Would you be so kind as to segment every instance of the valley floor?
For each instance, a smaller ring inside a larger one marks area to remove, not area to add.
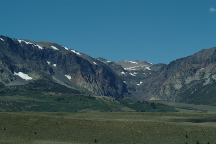
[[[142,113],[129,112],[115,113],[100,113],[98,112],[86,113],[16,113],[0,113],[0,144],[92,144],[96,143],[101,144],[209,144],[216,144],[216,113]]]

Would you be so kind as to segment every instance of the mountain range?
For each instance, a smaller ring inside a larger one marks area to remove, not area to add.
[[[112,61],[101,58],[94,58],[85,54],[59,44],[50,42],[38,42],[30,40],[24,40],[16,39],[4,36],[0,36],[0,96],[17,95],[25,95],[26,91],[36,94],[55,95],[77,95],[94,96],[101,97],[106,96],[111,98],[116,101],[128,99],[134,101],[160,101],[177,102],[197,104],[216,105],[216,48],[204,49],[192,55],[172,61],[168,64],[154,64],[141,60],[137,60],[131,61],[127,60],[119,61]]]

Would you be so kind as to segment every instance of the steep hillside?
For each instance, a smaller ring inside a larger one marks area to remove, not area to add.
[[[172,61],[169,65],[161,64],[155,64],[143,65],[140,70],[140,66],[136,67],[136,62],[128,62],[132,64],[128,67],[121,63],[117,63],[123,66],[125,71],[122,71],[122,77],[127,85],[130,95],[128,96],[141,100],[159,100],[175,102],[179,102],[201,104],[207,104],[216,105],[216,96],[214,92],[216,91],[216,48],[212,48],[208,49],[205,49],[201,51],[190,56]],[[135,66],[131,65],[135,63]]]
[[[21,85],[25,85],[34,81],[45,80],[51,81],[59,84],[68,88],[75,89],[81,89],[95,95],[100,95],[111,96],[117,98],[121,98],[127,91],[125,85],[122,81],[120,77],[110,68],[105,64],[91,57],[84,54],[60,45],[58,44],[47,42],[36,42],[25,40],[20,40],[12,39],[8,37],[1,36],[0,43],[0,81],[3,85],[8,86]]]
[[[29,90],[30,93],[40,91],[44,92],[68,94],[67,93],[69,89],[71,95],[100,96],[107,96],[112,97],[117,100],[121,100],[125,98],[142,102],[143,101],[153,101],[158,100],[162,101],[175,102],[216,105],[215,90],[216,92],[216,48],[205,49],[190,56],[175,60],[168,64],[154,64],[144,61],[137,60],[135,61],[120,61],[116,62],[107,60],[102,58],[93,58],[85,54],[58,44],[49,42],[37,42],[26,40],[13,39],[5,36],[0,36],[0,83],[1,87],[0,92],[10,94],[14,91],[14,87],[18,90]]]

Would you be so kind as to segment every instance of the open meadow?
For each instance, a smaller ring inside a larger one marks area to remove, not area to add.
[[[216,113],[185,113],[181,112],[165,113],[154,113],[118,112],[102,113],[98,112],[86,113],[34,113],[26,112],[8,113],[0,113],[0,143],[3,144],[92,144],[96,143],[101,144],[216,144]]]

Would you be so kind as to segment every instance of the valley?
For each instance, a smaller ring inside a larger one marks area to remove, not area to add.
[[[99,96],[105,96],[110,97],[116,100],[121,100],[127,98],[131,99],[133,101],[164,101],[178,103],[183,103],[203,105],[216,105],[216,99],[214,95],[216,90],[216,48],[204,49],[192,55],[174,60],[167,64],[153,64],[149,62],[141,60],[133,60],[112,61],[102,58],[94,58],[86,54],[53,42],[38,42],[30,40],[26,40],[16,39],[4,36],[0,36],[0,88],[0,92],[5,93],[4,88],[10,95],[10,90],[16,89],[18,91],[27,91],[30,93],[37,91],[54,93],[56,95],[67,94],[74,95],[74,91],[80,95]],[[55,89],[48,86],[58,85],[61,92],[51,91]],[[43,88],[39,86],[43,84]]]
[[[190,56],[178,59],[173,61],[168,64],[153,64],[149,62],[138,60],[109,61],[103,58],[94,58],[83,53],[56,43],[46,42],[38,42],[27,40],[23,40],[0,36],[0,143],[5,144],[116,144],[215,144],[216,128],[216,99],[215,95],[216,87],[216,48],[205,49]]]

